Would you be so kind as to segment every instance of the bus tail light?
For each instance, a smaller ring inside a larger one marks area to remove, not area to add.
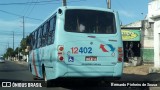
[[[62,45],[58,45],[57,49],[58,51],[58,57],[59,61],[64,61],[63,50],[64,52],[64,46]]]
[[[59,56],[59,60],[62,61],[64,60],[64,57],[63,56]]]
[[[63,45],[59,45],[58,47],[58,51],[63,51],[64,49]]]
[[[121,62],[123,61],[123,48],[122,47],[118,47],[118,61]]]

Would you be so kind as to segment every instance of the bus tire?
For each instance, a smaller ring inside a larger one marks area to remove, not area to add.
[[[33,80],[38,80],[38,77],[34,75],[33,76]],[[32,68],[30,63],[29,68],[29,70],[32,74]]]
[[[34,75],[33,76],[33,80],[38,80],[38,77]]]
[[[45,69],[41,69],[43,70],[43,78],[45,82],[47,87],[51,87],[52,85],[52,81],[51,80],[47,80]]]
[[[32,72],[32,68],[30,63],[29,67],[29,71]]]

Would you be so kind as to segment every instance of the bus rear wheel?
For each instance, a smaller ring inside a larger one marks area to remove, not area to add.
[[[33,80],[38,80],[38,77],[35,75],[33,75]],[[30,63],[29,68],[29,70],[32,74],[32,68]]]
[[[38,77],[34,75],[33,74],[33,79],[36,80],[40,79],[38,78],[40,77]]]
[[[43,74],[43,78],[45,82],[47,87],[49,87],[53,86],[52,83],[52,81],[51,80],[47,80],[46,73],[44,69]]]

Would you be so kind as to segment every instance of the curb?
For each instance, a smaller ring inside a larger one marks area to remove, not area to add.
[[[160,68],[158,67],[153,67],[149,68],[149,73],[160,73]]]
[[[20,61],[13,61],[11,62],[15,62],[15,63],[27,66],[28,64],[28,62]]]

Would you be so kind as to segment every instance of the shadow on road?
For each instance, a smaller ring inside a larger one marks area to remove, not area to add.
[[[89,82],[78,81],[80,82],[67,81],[69,82],[58,83],[60,84],[55,86],[58,87],[62,87],[66,89],[73,90],[149,90],[149,87],[116,87],[115,85],[115,87],[107,85],[109,83],[105,84],[107,83],[96,83],[92,81],[91,82],[87,81]]]
[[[26,68],[22,69],[21,68],[19,69],[12,69],[4,70],[0,70],[0,72],[15,72],[24,71],[29,70],[27,68],[25,69]]]
[[[75,81],[73,80],[63,81],[59,81],[57,84],[57,81],[54,87],[62,87],[66,89],[73,90],[150,90],[150,87],[148,86],[125,86],[121,87],[113,86],[115,87],[111,86],[110,87],[111,82],[127,83],[138,83],[142,85],[142,83],[154,83],[158,85],[158,88],[160,87],[160,74],[156,73],[152,74],[145,75],[131,74],[123,74],[122,78],[119,80],[115,81],[111,81],[103,80],[99,82],[98,82],[91,80],[86,81],[80,80]],[[160,90],[160,89],[157,89],[155,90]],[[153,88],[152,90],[154,90]],[[154,81],[156,82],[153,82]]]
[[[68,80],[62,80],[56,81],[54,85],[51,87],[49,88],[56,88],[60,87],[64,89],[65,90],[150,90],[150,87],[128,87],[130,86],[126,87],[119,87],[113,86],[115,87],[109,86],[109,84],[107,80],[103,81],[102,79],[102,81],[86,80],[74,80],[70,79]],[[117,82],[117,81],[122,83],[125,82],[125,83],[127,82],[136,81],[143,82],[148,81],[146,82],[153,81],[160,81],[160,74],[156,74],[156,73],[154,74],[143,75],[131,74],[123,74],[122,78],[120,80],[114,81],[109,81],[112,82]],[[14,80],[8,79],[0,79],[0,82],[5,81],[5,82],[8,81],[18,82],[22,82],[22,80],[16,80],[12,79]],[[156,90],[160,90],[160,89],[156,89]],[[153,88],[152,90],[154,90]]]
[[[121,77],[120,81],[160,81],[160,73],[152,73],[145,75],[131,74],[123,74],[122,79]]]
[[[132,87],[134,86],[122,87],[113,87],[109,85],[109,82],[117,82],[124,83],[122,82],[127,83],[133,83],[133,82],[137,83],[137,82],[141,84],[144,82],[145,83],[154,83],[158,85],[157,89],[155,90],[160,90],[159,87],[160,89],[160,74],[156,73],[152,73],[154,74],[141,75],[135,74],[123,74],[122,78],[120,80],[114,81],[110,81],[108,82],[107,80],[103,81],[103,79],[101,82],[97,82],[92,80],[85,81],[81,80],[73,81],[75,80],[60,81],[57,83],[56,81],[55,87],[61,87],[71,90],[92,90],[90,89],[95,90],[150,90],[151,87],[147,86],[140,86]],[[152,90],[154,90],[153,88]]]

